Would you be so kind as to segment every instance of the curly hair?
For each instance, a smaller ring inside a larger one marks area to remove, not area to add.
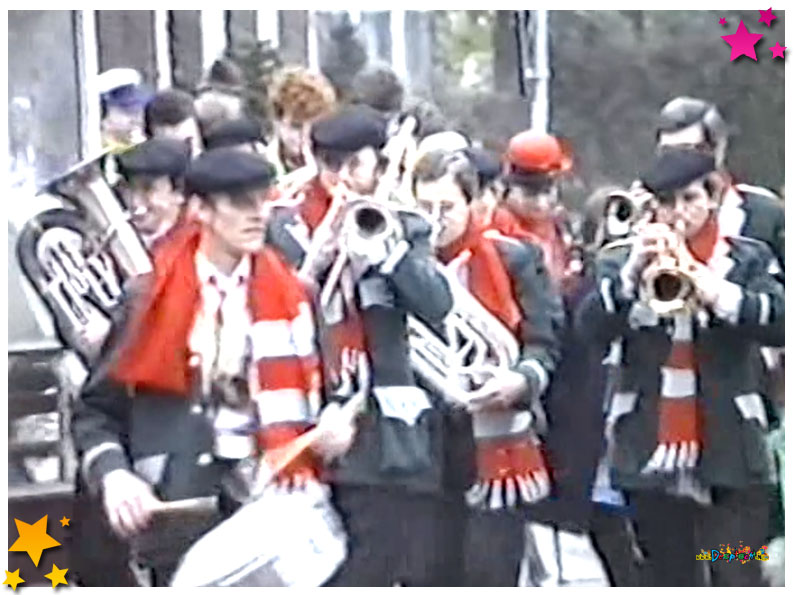
[[[270,93],[274,115],[276,119],[287,117],[297,123],[306,123],[333,111],[336,103],[336,94],[330,82],[321,74],[312,72],[303,67],[296,66],[287,68],[276,74]]]

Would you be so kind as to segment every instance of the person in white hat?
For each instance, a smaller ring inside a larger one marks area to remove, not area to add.
[[[98,77],[97,84],[100,97],[102,114],[101,129],[103,147],[119,152],[146,139],[143,130],[143,112],[145,104],[151,98],[151,93],[142,82],[141,74],[133,68],[114,68],[101,73]]]

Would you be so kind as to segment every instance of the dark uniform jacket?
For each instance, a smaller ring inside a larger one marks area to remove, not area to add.
[[[764,244],[745,238],[731,237],[729,256],[734,263],[724,277],[742,290],[736,319],[719,317],[711,312],[695,326],[693,340],[697,365],[698,397],[704,409],[704,447],[695,475],[703,485],[735,488],[770,482],[770,463],[764,437],[767,424],[758,392],[759,382],[758,371],[753,362],[760,345],[781,346],[784,342],[784,294],[782,286],[770,272],[774,267],[772,254]],[[621,401],[620,411],[613,409],[615,450],[612,473],[614,484],[620,488],[659,487],[666,481],[660,476],[645,476],[640,474],[656,448],[661,367],[668,356],[671,342],[665,325],[645,326],[630,323],[629,313],[637,314],[637,301],[624,298],[619,272],[628,256],[629,248],[624,246],[608,252],[598,263],[597,286],[585,299],[577,314],[577,327],[583,340],[602,345],[617,337],[624,338],[624,362],[625,386],[636,392],[636,400]]]
[[[114,314],[114,326],[103,348],[103,355],[94,368],[80,396],[73,406],[71,430],[81,466],[81,480],[92,491],[98,490],[103,475],[116,469],[132,470],[152,484],[158,497],[163,500],[175,500],[216,494],[222,468],[211,456],[214,439],[212,422],[199,403],[170,395],[146,393],[129,394],[128,390],[110,378],[110,371],[122,339],[129,333],[130,313],[135,301],[145,290],[146,279],[141,279],[139,288],[128,292],[123,303]]]
[[[443,447],[439,404],[428,394],[430,407],[423,410],[414,421],[410,410],[403,419],[393,413],[406,407],[411,410],[420,389],[416,386],[410,362],[407,335],[407,315],[411,314],[430,324],[442,321],[451,308],[452,300],[447,281],[438,269],[429,244],[430,227],[424,219],[411,213],[400,213],[400,219],[409,248],[389,275],[372,268],[357,283],[357,295],[368,348],[373,388],[366,411],[357,421],[357,437],[351,449],[331,471],[331,480],[343,484],[394,486],[425,492],[437,491],[441,485],[441,461]],[[277,248],[297,267],[302,261],[306,251],[297,238],[306,237],[306,230],[293,212],[286,210],[273,216],[266,237],[268,242]],[[319,307],[314,310],[321,339],[327,327]],[[326,385],[327,395],[332,396],[335,387]],[[386,402],[391,414],[383,411]]]
[[[770,193],[766,193],[764,188],[740,184],[732,187],[740,200],[730,196],[726,197],[720,210],[720,228],[730,235],[738,235],[758,240],[767,243],[782,269],[785,263],[785,212],[782,202]]]

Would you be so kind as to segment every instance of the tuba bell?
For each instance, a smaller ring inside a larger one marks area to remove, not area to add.
[[[37,193],[37,197],[51,196],[57,199],[61,206],[38,211],[25,222],[15,248],[22,270],[45,301],[53,314],[58,332],[65,345],[73,349],[89,364],[96,358],[112,324],[112,313],[121,300],[125,285],[130,280],[152,271],[151,261],[125,210],[103,175],[103,162],[111,155],[104,153],[99,157],[82,162],[46,185]]]
[[[455,263],[445,266],[440,266],[449,284],[453,299],[453,307],[443,322],[440,333],[431,328],[415,317],[410,316],[408,320],[408,336],[412,368],[423,383],[450,403],[465,405],[475,391],[482,387],[491,376],[516,364],[520,356],[520,347],[513,334],[476,299],[460,282],[454,272]]]

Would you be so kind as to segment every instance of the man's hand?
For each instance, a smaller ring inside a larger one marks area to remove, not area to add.
[[[156,498],[150,485],[132,472],[123,469],[119,469],[110,472],[102,478],[103,502],[106,516],[114,532],[122,538],[129,538],[148,527],[151,520],[153,511],[159,507],[160,501]]]
[[[669,227],[663,224],[648,224],[639,233],[621,273],[621,277],[637,288],[641,274],[656,256],[667,249],[675,239]]]
[[[327,460],[340,457],[346,453],[352,445],[355,438],[356,432],[353,416],[347,412],[337,403],[331,403],[323,409],[316,429],[319,431],[319,435],[312,448]]]
[[[512,370],[500,370],[494,377],[487,381],[485,385],[475,393],[467,403],[467,409],[471,412],[475,412],[494,409],[508,409],[523,397],[530,388],[524,375]]]

